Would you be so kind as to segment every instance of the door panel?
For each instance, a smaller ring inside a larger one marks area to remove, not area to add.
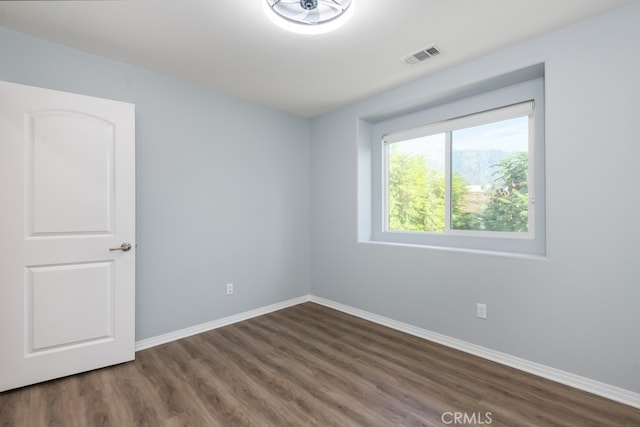
[[[123,362],[134,359],[135,239],[135,111],[131,104],[8,83],[0,82],[0,276],[0,391]],[[124,242],[133,246],[129,251],[114,250]]]
[[[113,168],[114,130],[112,124],[87,115],[63,111],[48,111],[28,115],[28,119],[27,167],[27,176],[30,180],[28,190],[27,201],[32,201],[31,212],[27,213],[32,220],[32,235],[65,234],[107,233],[111,231],[113,196]]]
[[[112,298],[114,290],[113,275],[113,262],[102,262],[38,267],[28,268],[28,276],[26,301],[27,307],[26,329],[29,346],[27,355],[50,349],[58,349],[83,343],[89,343],[96,340],[113,339],[113,303]]]

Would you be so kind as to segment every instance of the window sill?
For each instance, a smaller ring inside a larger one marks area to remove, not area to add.
[[[359,240],[358,243],[368,245],[375,245],[397,247],[412,248],[426,250],[432,250],[474,255],[496,257],[511,258],[536,261],[548,261],[546,254],[541,254],[519,253],[493,250],[464,248],[421,244],[392,242],[375,240]]]

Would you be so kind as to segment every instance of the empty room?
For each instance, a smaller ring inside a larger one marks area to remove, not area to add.
[[[640,182],[640,0],[470,0],[448,1],[422,0],[5,0],[0,2],[0,426],[401,426],[640,426],[640,201],[637,187]]]

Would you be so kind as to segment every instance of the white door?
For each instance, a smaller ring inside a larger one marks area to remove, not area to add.
[[[134,359],[135,237],[135,131],[134,106],[130,104],[4,82],[0,82],[0,391],[127,361]]]

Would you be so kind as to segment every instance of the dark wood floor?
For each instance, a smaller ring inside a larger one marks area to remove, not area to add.
[[[481,359],[311,303],[297,306],[137,353],[136,361],[0,394],[0,426],[297,426],[435,426],[458,425],[529,426],[640,426],[640,410],[620,404]]]

